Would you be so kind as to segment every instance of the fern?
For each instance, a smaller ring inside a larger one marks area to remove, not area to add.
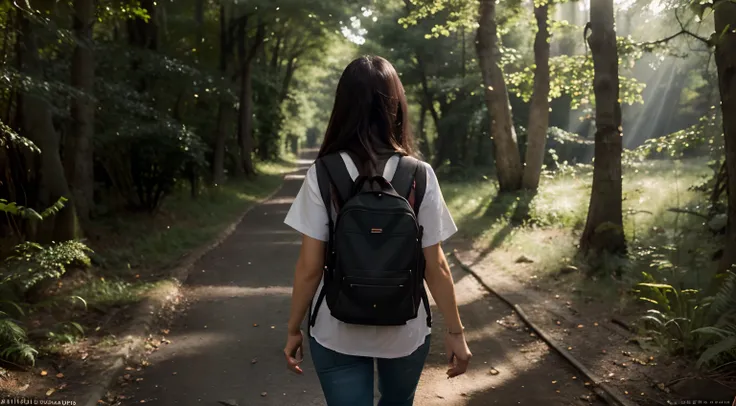
[[[27,337],[26,332],[23,328],[17,321],[7,317],[7,314],[0,312],[0,348],[3,348],[0,352],[0,358],[21,363],[35,364],[35,358],[37,351],[27,343]]]
[[[697,367],[700,368],[705,365],[716,363],[725,355],[728,358],[732,357],[736,352],[736,333],[732,333],[732,335],[725,337],[702,353],[697,362]]]
[[[69,200],[61,196],[54,204],[46,209],[40,214],[33,209],[19,205],[15,202],[9,202],[4,199],[0,199],[0,212],[4,212],[13,215],[29,220],[36,220],[40,221],[56,214],[65,207],[65,203]]]
[[[730,272],[725,276],[725,280],[722,286],[714,296],[711,304],[713,311],[719,314],[724,314],[736,311],[736,273]]]

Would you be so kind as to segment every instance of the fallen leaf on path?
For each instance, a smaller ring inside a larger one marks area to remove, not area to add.
[[[577,325],[578,330],[579,329],[581,329],[585,326],[581,324]]]
[[[221,400],[217,402],[219,403],[226,406],[239,406],[236,400],[234,399],[230,399],[226,400]]]
[[[55,376],[60,379],[63,378],[64,378],[64,374],[63,373],[59,373]]]
[[[258,325],[259,324],[255,323],[254,322],[253,327],[258,327]]]
[[[558,381],[554,380],[553,379],[552,384],[556,384],[557,382]]]
[[[171,332],[170,331],[169,329],[164,329],[160,330],[160,333],[166,335],[167,335]]]
[[[57,387],[57,390],[63,390],[68,386],[67,383],[63,383]]]
[[[251,364],[255,364],[259,361],[258,360],[257,358],[253,358],[251,361]]]
[[[48,374],[49,373],[45,370],[42,370],[40,373],[41,376],[47,376]]]
[[[494,375],[494,376],[499,374],[499,371],[497,369],[493,368],[488,372],[492,375]]]
[[[560,394],[561,393],[560,390],[556,390],[556,393]]]
[[[55,388],[51,388],[46,392],[46,396],[50,396],[55,392]]]
[[[598,324],[600,323],[594,322],[594,326],[596,326],[596,327],[600,325]]]
[[[574,376],[573,375],[572,380],[576,380],[577,378],[578,377]]]
[[[177,372],[173,372],[172,375],[177,375]]]
[[[261,395],[262,397],[266,397],[267,396],[267,392],[262,392]]]

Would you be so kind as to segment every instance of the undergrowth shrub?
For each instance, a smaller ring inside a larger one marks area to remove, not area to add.
[[[52,297],[33,303],[28,303],[27,294],[33,289],[50,280],[58,279],[65,274],[69,266],[90,266],[90,259],[88,255],[92,251],[80,241],[67,241],[43,245],[32,242],[24,242],[15,246],[11,255],[0,264],[0,328],[0,359],[21,364],[34,364],[38,351],[29,343],[28,334],[22,320],[28,313],[52,306],[59,306],[69,300],[85,302],[81,297]],[[34,221],[40,221],[55,214],[63,207],[65,199],[61,198],[57,203],[40,213],[7,201],[0,201],[0,212]],[[73,330],[83,332],[80,325]]]
[[[672,354],[689,356],[697,358],[697,367],[718,368],[736,360],[736,274],[730,272],[716,293],[709,295],[701,289],[689,289],[665,283],[658,283],[652,275],[644,273],[644,282],[638,284],[641,299],[652,306],[641,319],[642,326],[654,339],[656,343]]]

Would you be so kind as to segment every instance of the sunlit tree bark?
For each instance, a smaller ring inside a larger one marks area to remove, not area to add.
[[[476,42],[476,49],[482,74],[485,93],[485,100],[490,117],[490,126],[491,134],[494,144],[496,168],[501,192],[513,191],[521,189],[522,175],[522,165],[515,131],[512,120],[509,98],[502,71],[499,65],[499,52],[497,44],[497,28],[495,18],[496,0],[480,0],[480,16]]]
[[[546,140],[549,123],[549,108],[550,74],[549,60],[550,56],[550,36],[548,24],[548,2],[534,7],[534,12],[538,29],[534,44],[535,67],[534,80],[534,88],[530,106],[526,155],[523,179],[523,188],[531,190],[537,190],[539,184],[546,146]]]
[[[622,143],[622,120],[619,96],[618,61],[614,23],[614,9],[613,0],[591,0],[590,23],[591,34],[588,40],[592,53],[594,66],[595,119],[596,123],[594,172],[591,197],[586,224],[579,247],[583,253],[605,251],[615,253],[623,253],[626,249],[625,236],[623,230],[622,207],[622,169],[621,165]]]

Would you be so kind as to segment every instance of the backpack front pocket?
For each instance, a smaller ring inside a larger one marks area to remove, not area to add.
[[[410,319],[416,317],[415,301],[414,276],[412,270],[404,271],[376,272],[352,272],[350,276],[345,276],[340,280],[341,285],[336,302],[331,307],[332,314],[337,318],[348,323],[382,325],[403,325]]]

